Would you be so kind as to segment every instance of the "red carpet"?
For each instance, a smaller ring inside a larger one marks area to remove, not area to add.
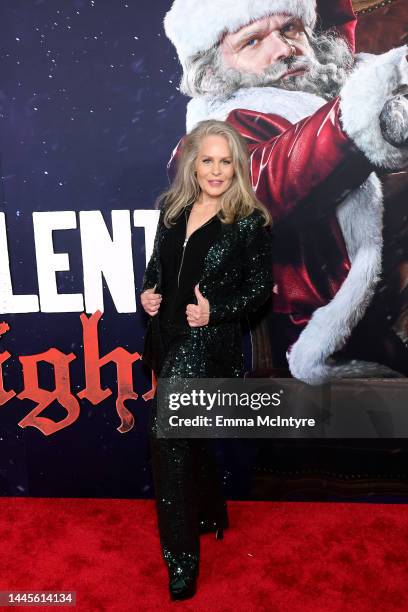
[[[170,602],[167,590],[167,573],[160,554],[153,500],[0,498],[0,536],[1,566],[0,590],[76,590],[77,607],[57,608],[85,612],[107,611],[128,612],[165,610],[257,612],[338,611],[400,611],[408,608],[408,507],[403,505],[248,502],[229,502],[231,526],[223,540],[217,542],[212,533],[201,537],[201,566],[198,592],[193,599],[183,602]],[[55,607],[24,607],[28,610],[51,610]]]

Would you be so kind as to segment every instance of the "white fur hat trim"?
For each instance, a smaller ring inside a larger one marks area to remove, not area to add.
[[[288,14],[301,18],[304,24],[313,29],[316,21],[316,0],[174,0],[171,10],[167,12],[164,21],[164,28],[167,36],[175,46],[182,65],[192,55],[209,49],[218,42],[224,32],[232,33],[255,20],[274,14]]]

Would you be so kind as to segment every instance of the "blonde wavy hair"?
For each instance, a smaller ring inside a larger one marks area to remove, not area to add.
[[[230,187],[220,198],[220,209],[217,214],[221,222],[228,224],[232,223],[251,214],[255,208],[259,210],[264,218],[264,225],[272,225],[272,217],[268,210],[257,198],[252,187],[249,169],[249,156],[246,143],[237,131],[226,122],[214,120],[206,120],[198,123],[196,127],[187,135],[182,140],[180,157],[177,163],[177,171],[170,188],[159,196],[156,206],[165,208],[164,221],[166,227],[170,227],[183,209],[197,200],[201,192],[195,172],[195,165],[200,145],[204,137],[215,135],[224,137],[228,142],[231,153],[234,175]]]

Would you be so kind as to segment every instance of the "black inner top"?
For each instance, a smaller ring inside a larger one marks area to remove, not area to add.
[[[161,246],[162,286],[162,300],[159,311],[161,325],[179,326],[184,328],[189,327],[186,316],[186,305],[198,303],[194,293],[194,287],[200,279],[203,271],[204,261],[210,247],[220,234],[221,228],[221,222],[216,215],[192,233],[184,247],[187,224],[191,209],[193,204],[189,204],[183,210],[170,230],[166,233]]]

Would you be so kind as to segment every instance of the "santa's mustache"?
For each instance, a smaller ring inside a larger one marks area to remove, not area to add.
[[[304,56],[286,58],[266,68],[261,74],[247,73],[241,73],[236,75],[237,81],[239,77],[241,87],[253,87],[272,86],[284,89],[306,91],[327,97],[332,97],[337,95],[339,88],[344,81],[347,71],[341,68],[333,62],[325,63],[320,63],[318,59]],[[296,72],[301,70],[303,74],[297,74],[291,75],[290,72]],[[229,77],[234,79],[233,75],[230,73]]]
[[[288,71],[292,72],[300,70],[309,71],[314,68],[316,70],[319,63],[311,58],[303,56],[293,56],[277,61],[274,65],[268,66],[261,74],[249,73],[241,73],[241,81],[243,85],[252,86],[258,86],[274,84],[284,78],[293,78],[288,75]]]

